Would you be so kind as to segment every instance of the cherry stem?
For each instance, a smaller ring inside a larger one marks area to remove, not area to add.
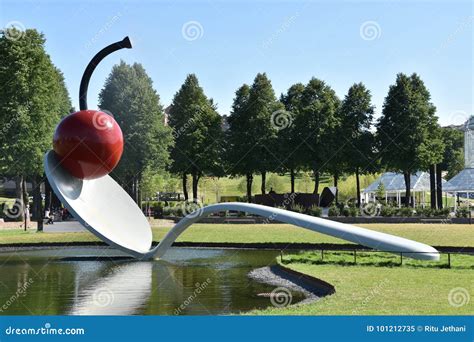
[[[114,52],[121,49],[126,48],[132,48],[131,42],[128,36],[122,40],[111,44],[104,48],[95,55],[89,63],[86,68],[82,77],[80,85],[79,94],[79,102],[80,110],[87,110],[87,93],[90,79],[96,67],[105,57]]]

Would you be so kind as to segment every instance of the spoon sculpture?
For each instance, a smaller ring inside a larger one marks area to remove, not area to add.
[[[122,187],[108,175],[119,162],[123,149],[123,136],[119,126],[112,116],[102,111],[87,109],[87,89],[92,73],[100,61],[109,54],[120,49],[133,47],[127,36],[121,41],[111,44],[99,52],[89,63],[82,78],[80,88],[80,111],[66,116],[57,126],[53,141],[54,150],[46,153],[44,159],[45,172],[54,192],[73,216],[90,231],[106,243],[138,259],[149,259],[155,257],[162,257],[181,233],[198,220],[213,213],[228,210],[241,211],[265,217],[273,221],[283,222],[379,250],[392,252],[416,259],[427,260],[439,260],[439,252],[429,245],[396,236],[333,221],[261,205],[245,203],[223,203],[205,206],[186,216],[176,224],[156,247],[152,248],[152,230],[142,211]]]

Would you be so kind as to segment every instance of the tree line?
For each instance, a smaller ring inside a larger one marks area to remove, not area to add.
[[[185,198],[196,201],[198,197],[198,185],[201,177],[245,176],[247,199],[251,201],[254,174],[261,174],[260,193],[266,194],[266,175],[270,172],[290,175],[291,193],[295,191],[295,178],[300,171],[312,171],[315,193],[319,193],[319,180],[322,173],[333,175],[335,186],[343,174],[355,174],[359,206],[360,200],[359,175],[387,170],[404,173],[407,185],[407,206],[409,197],[409,175],[418,170],[430,170],[435,183],[436,174],[446,169],[452,175],[462,168],[462,132],[440,128],[428,90],[418,75],[398,74],[384,101],[381,117],[376,121],[370,91],[361,83],[354,83],[342,100],[325,81],[313,77],[307,84],[296,83],[278,98],[266,73],[257,74],[251,85],[244,84],[236,90],[231,112],[226,121],[218,114],[216,101],[207,97],[195,74],[188,75],[169,107],[167,126],[163,107],[150,77],[140,63],[130,65],[122,61],[113,67],[99,95],[99,109],[112,113],[122,129],[125,142],[124,153],[118,166],[111,174],[139,204],[145,189],[156,186],[155,176],[169,172],[180,177]],[[25,185],[27,180],[33,184],[33,217],[42,218],[40,184],[45,180],[42,162],[44,153],[50,149],[54,129],[62,117],[74,111],[61,73],[44,49],[45,37],[32,28],[22,32],[8,32],[10,28],[0,33],[0,123],[0,171],[3,176],[16,180],[18,205],[23,206],[28,202]],[[51,191],[46,183],[46,207],[51,205]],[[192,195],[188,194],[188,175],[192,183]]]
[[[452,176],[462,169],[462,133],[454,129],[441,128],[428,90],[417,73],[410,75],[399,73],[385,98],[380,118],[375,121],[371,93],[363,83],[353,83],[343,99],[339,99],[334,90],[323,80],[312,78],[306,84],[298,83],[290,86],[286,93],[277,98],[266,73],[259,73],[251,85],[244,84],[237,89],[225,131],[219,130],[220,121],[212,101],[207,99],[195,76],[190,74],[172,102],[170,114],[170,125],[174,131],[175,145],[171,152],[172,170],[182,176],[184,193],[187,199],[186,182],[187,174],[191,174],[193,181],[193,199],[197,199],[197,183],[201,176],[245,176],[247,199],[251,202],[253,178],[256,173],[261,175],[261,193],[266,194],[266,173],[290,174],[291,192],[295,190],[295,176],[302,171],[311,171],[314,178],[314,193],[319,193],[319,181],[322,173],[331,174],[336,188],[339,178],[345,174],[354,174],[356,179],[357,206],[361,205],[359,175],[380,172],[386,170],[404,174],[406,189],[405,205],[410,207],[410,175],[419,170],[430,170],[432,206],[441,206],[441,171],[448,170],[448,176]],[[209,116],[201,116],[204,111]]]

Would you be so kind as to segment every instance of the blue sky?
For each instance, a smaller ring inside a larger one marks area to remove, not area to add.
[[[286,91],[291,84],[298,82],[306,83],[313,76],[324,80],[334,88],[339,97],[343,97],[352,83],[362,81],[371,90],[377,113],[381,111],[384,97],[398,72],[419,73],[429,89],[442,124],[461,123],[473,112],[473,6],[471,1],[314,1],[310,2],[230,1],[137,1],[133,2],[107,1],[0,1],[0,22],[1,28],[13,21],[28,28],[35,28],[43,32],[47,39],[46,48],[54,63],[63,71],[74,106],[78,108],[78,89],[83,70],[93,55],[104,46],[129,35],[135,44],[133,49],[120,51],[110,56],[97,68],[89,88],[89,108],[97,108],[97,96],[112,66],[122,59],[129,63],[141,62],[152,79],[163,105],[168,106],[188,73],[196,73],[208,97],[214,98],[221,114],[229,114],[235,90],[244,83],[251,83],[257,72],[266,72],[271,79],[277,95]]]

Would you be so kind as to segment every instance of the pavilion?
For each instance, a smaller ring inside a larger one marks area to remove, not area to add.
[[[365,203],[376,201],[376,197],[380,184],[382,184],[385,192],[385,203],[392,201],[396,202],[400,208],[403,200],[402,199],[405,195],[405,182],[403,174],[392,172],[385,172],[377,179],[366,188],[362,192]],[[411,187],[410,188],[412,198],[412,202],[415,207],[418,198],[418,203],[423,206],[426,204],[425,199],[426,192],[430,192],[430,176],[429,172],[419,171],[411,175],[410,182]],[[443,191],[445,191],[445,186],[447,186],[447,182],[443,179]]]

